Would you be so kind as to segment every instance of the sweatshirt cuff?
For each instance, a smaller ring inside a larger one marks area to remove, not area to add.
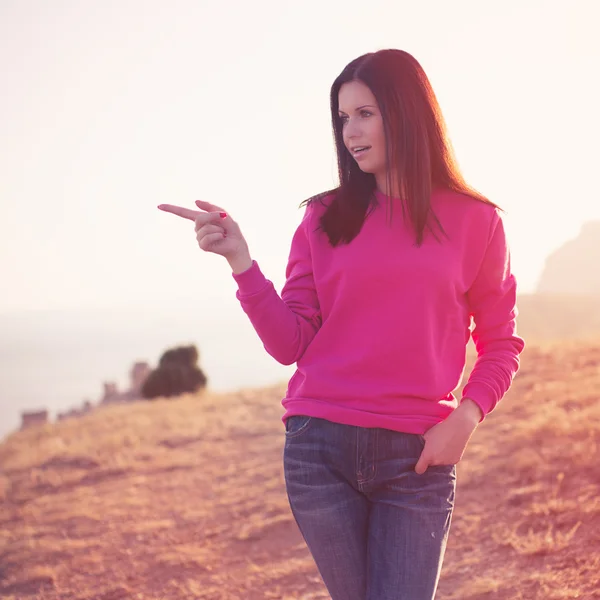
[[[238,293],[242,296],[247,296],[252,295],[262,290],[268,282],[254,259],[250,268],[240,273],[232,273],[232,276],[237,283],[239,289]]]
[[[478,382],[471,383],[468,383],[463,390],[462,399],[461,401],[468,398],[475,402],[480,408],[483,414],[480,422],[484,420],[487,415],[493,410],[497,403],[496,395],[493,389],[484,383]]]

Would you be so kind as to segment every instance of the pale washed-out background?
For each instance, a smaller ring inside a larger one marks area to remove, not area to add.
[[[157,203],[190,205],[199,197],[225,207],[240,224],[263,271],[281,290],[291,238],[302,215],[297,206],[303,199],[335,184],[336,168],[329,120],[328,93],[332,80],[350,60],[365,52],[393,46],[413,53],[427,71],[441,104],[461,167],[469,182],[503,207],[521,293],[534,292],[546,255],[578,233],[583,222],[600,218],[600,200],[595,181],[600,95],[593,73],[599,64],[600,46],[596,32],[600,6],[591,0],[484,3],[474,0],[422,2],[346,1],[292,3],[269,0],[227,2],[114,0],[94,3],[4,0],[0,5],[0,64],[3,86],[0,102],[0,436],[17,427],[20,409],[48,407],[53,412],[100,397],[102,380],[116,380],[122,388],[134,360],[156,362],[167,345],[196,342],[212,388],[221,390],[265,384],[287,378],[294,371],[268,357],[235,299],[235,286],[225,260],[198,250],[191,224],[157,210]]]

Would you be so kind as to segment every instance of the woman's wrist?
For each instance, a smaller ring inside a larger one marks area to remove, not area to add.
[[[253,261],[249,254],[244,254],[240,256],[235,256],[228,260],[230,266],[234,274],[238,274],[243,272],[249,269],[252,265]]]
[[[473,400],[469,398],[463,398],[455,412],[457,412],[462,415],[467,419],[472,422],[474,427],[478,425],[483,417],[484,416],[482,411],[478,404]]]

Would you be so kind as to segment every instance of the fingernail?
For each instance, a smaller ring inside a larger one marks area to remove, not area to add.
[[[221,212],[219,213],[221,218],[223,218],[223,219],[227,217],[227,213],[223,212]]]
[[[158,205],[157,208],[162,209],[164,205]]]

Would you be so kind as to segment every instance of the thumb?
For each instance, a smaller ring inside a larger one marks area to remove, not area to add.
[[[428,465],[428,462],[423,452],[420,456],[415,466],[415,472],[420,475],[424,473],[427,469]]]

